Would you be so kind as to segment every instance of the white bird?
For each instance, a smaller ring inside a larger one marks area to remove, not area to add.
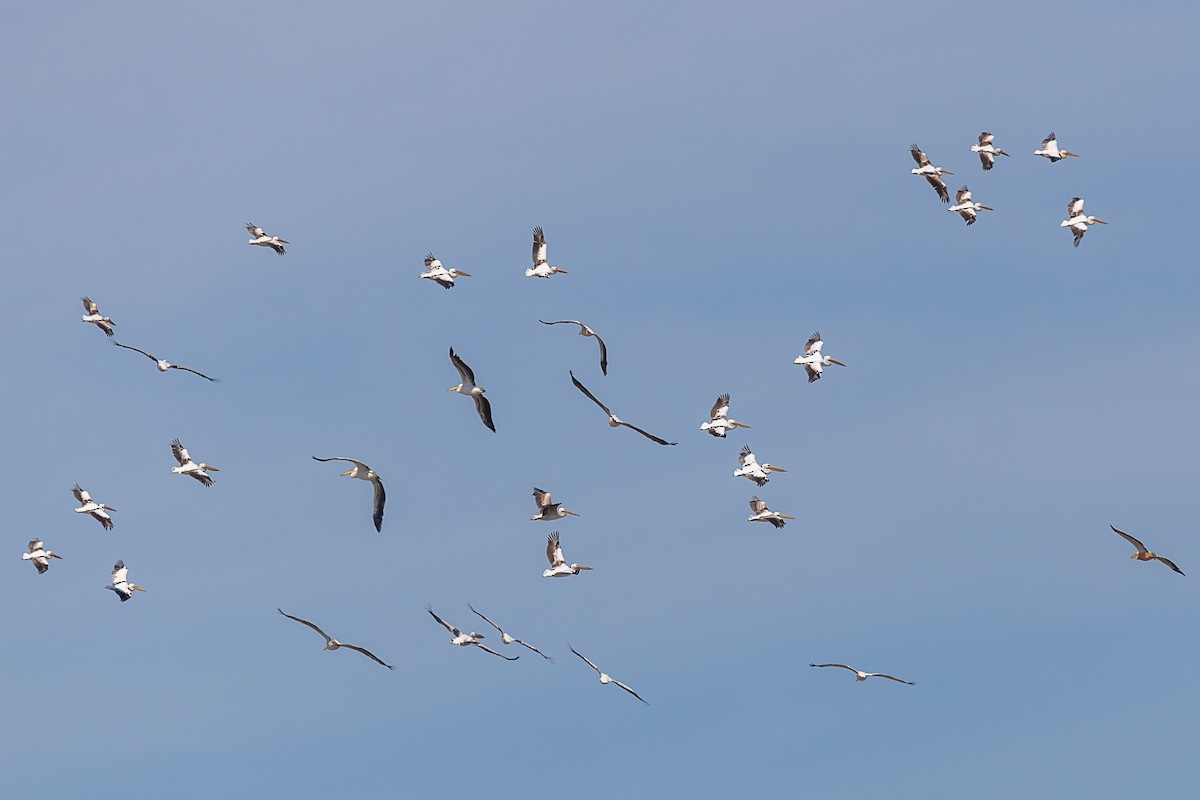
[[[343,643],[331,637],[316,625],[306,620],[287,614],[277,607],[277,611],[282,615],[309,627],[322,636],[326,641],[323,649],[327,651],[333,651],[344,647],[361,653],[374,661],[390,670],[395,670],[394,666],[387,664],[365,648],[354,645]]]
[[[644,700],[637,692],[627,685],[610,677],[610,676],[601,670],[592,662],[570,646],[571,651],[596,671],[599,675],[600,683],[606,685],[611,683],[616,685],[632,695],[645,704],[649,705],[648,701]]]
[[[593,568],[574,563],[567,564],[563,555],[558,532],[554,532],[549,535],[547,540],[546,555],[550,565],[549,569],[544,570],[543,577],[565,577],[571,575],[578,575],[580,571],[589,570]]]
[[[125,602],[131,598],[134,591],[147,591],[145,588],[130,582],[127,579],[127,569],[122,560],[118,560],[114,566],[111,575],[111,583],[103,587],[113,591],[119,596],[121,602]]]
[[[1147,549],[1142,542],[1130,535],[1110,525],[1113,531],[1125,539],[1136,548],[1136,552],[1129,557],[1135,559],[1142,561],[1158,560],[1179,574],[1184,575],[1182,571],[1174,562]]]
[[[179,466],[171,469],[172,474],[184,474],[194,478],[206,487],[212,486],[213,481],[206,471],[221,471],[217,468],[204,463],[196,463],[191,457],[186,448],[183,447],[179,439],[173,439],[171,446],[172,452]]]
[[[533,229],[532,259],[535,267],[525,270],[525,277],[549,278],[556,273],[567,274],[567,271],[554,266],[550,266],[547,261],[547,246],[542,228],[538,226]]]
[[[625,426],[639,433],[649,439],[661,445],[675,446],[678,442],[670,442],[653,435],[642,429],[621,420],[615,415],[600,401],[569,371],[572,382],[580,391],[602,409],[608,416],[608,424],[613,427]]]
[[[456,391],[472,398],[479,416],[485,426],[495,432],[491,406],[489,401],[484,395],[486,389],[475,384],[474,371],[455,353],[452,346],[448,352],[453,365],[460,375],[460,384],[448,388],[447,391]]]
[[[533,521],[555,521],[569,515],[580,516],[575,512],[564,507],[559,503],[553,503],[551,493],[536,487],[533,490],[533,496],[538,509],[538,514],[530,518]]]
[[[600,364],[603,375],[607,376],[607,353],[606,346],[602,338],[597,334],[587,325],[577,320],[563,320],[550,322],[539,320],[543,324],[549,325],[566,324],[575,324],[580,326],[579,335],[587,337],[594,337],[597,341],[599,346]]]
[[[834,663],[824,664],[818,664],[810,663],[810,667],[816,667],[820,668],[827,667],[837,667],[845,669],[855,673],[857,681],[864,681],[868,678],[873,677],[879,677],[902,683],[911,686],[916,684],[912,682],[906,681],[890,675],[881,673],[865,673],[847,665]]]
[[[749,502],[753,514],[746,519],[749,521],[761,521],[768,522],[778,529],[783,528],[786,524],[785,520],[794,519],[796,517],[771,511],[764,501],[760,500],[757,496],[753,496]]]
[[[1050,132],[1047,137],[1043,140],[1041,148],[1034,151],[1034,155],[1047,158],[1053,163],[1059,160],[1063,160],[1067,157],[1078,157],[1079,154],[1058,148],[1056,133]]]
[[[340,457],[320,458],[313,455],[313,459],[321,462],[344,461],[352,463],[356,466],[340,475],[372,482],[374,488],[373,519],[377,532],[381,532],[386,497],[386,493],[379,475],[362,462],[352,458]]]
[[[1068,219],[1061,221],[1060,226],[1069,228],[1074,236],[1073,246],[1077,247],[1091,224],[1109,224],[1104,220],[1084,213],[1084,199],[1075,196],[1068,204]]]
[[[114,335],[113,326],[116,324],[109,317],[101,315],[97,304],[88,297],[85,296],[81,298],[86,314],[81,318],[81,322],[94,324],[102,330],[106,335],[110,337]]]
[[[786,472],[787,470],[768,463],[759,464],[749,445],[744,445],[739,456],[740,467],[732,473],[734,477],[746,477],[755,482],[760,488],[769,482],[769,472]]]
[[[107,530],[112,530],[114,523],[107,512],[118,510],[103,503],[96,503],[87,491],[75,484],[72,491],[80,505],[74,512],[88,514],[101,523],[102,527]]]
[[[547,656],[535,647],[524,641],[517,639],[501,629],[498,625],[468,604],[470,610],[483,619],[498,631],[501,635],[502,642],[506,645],[515,643],[523,646],[542,656],[545,660],[553,662],[553,658]]]
[[[251,223],[247,223],[245,226],[248,232],[254,237],[247,244],[272,248],[277,254],[281,255],[285,254],[285,249],[281,245],[291,243],[276,236],[269,236],[260,228]]]
[[[519,660],[519,656],[509,657],[503,655],[482,644],[477,640],[485,638],[484,634],[473,632],[466,634],[442,619],[433,611],[431,606],[426,606],[426,609],[434,619],[451,633],[451,644],[458,646],[475,646],[487,652],[509,661]]]
[[[1009,156],[1008,153],[994,146],[994,135],[987,131],[979,133],[978,144],[971,146],[971,151],[978,154],[984,170],[987,171],[992,169],[996,161],[995,155]]]
[[[823,367],[834,364],[846,367],[844,363],[822,354],[823,340],[819,331],[815,331],[805,343],[805,352],[803,356],[799,356],[794,360],[794,364],[803,365],[808,375],[808,379],[810,383],[822,378]]]
[[[735,420],[729,419],[728,415],[730,406],[730,395],[726,393],[718,397],[710,412],[710,421],[700,424],[700,430],[706,431],[715,437],[725,438],[728,432],[737,428],[749,428],[750,426]]]
[[[947,211],[959,213],[968,226],[975,223],[978,210],[995,210],[992,208],[972,200],[972,194],[967,186],[963,185],[957,192],[955,198],[955,204],[949,207]]]
[[[140,353],[156,363],[158,370],[164,373],[171,369],[176,369],[193,373],[211,382],[218,380],[188,367],[171,364],[166,360],[157,358],[143,350],[138,348],[122,344],[113,339],[112,344],[119,347]]]
[[[42,540],[34,539],[28,542],[28,552],[21,555],[24,560],[32,561],[39,574],[45,573],[48,570],[51,557],[60,559],[64,558],[52,551],[45,550]]]
[[[447,269],[432,253],[428,253],[424,262],[427,271],[419,274],[419,278],[432,280],[444,288],[449,289],[455,286],[455,278],[460,276],[471,277],[470,273],[453,268]]]
[[[911,174],[923,176],[935,190],[942,202],[949,203],[949,191],[946,183],[940,175],[954,175],[951,171],[932,165],[928,157],[916,144],[912,144],[910,151],[912,156],[918,165],[918,169],[911,170]]]

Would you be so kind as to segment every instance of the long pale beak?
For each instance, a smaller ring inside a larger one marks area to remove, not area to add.
[[[133,584],[129,584],[128,587],[131,590],[146,592],[147,591],[144,587],[137,585]]]
[[[797,519],[793,516],[784,514],[779,514],[777,515],[781,518],[788,519]]]
[[[220,471],[220,469],[213,466],[207,465],[206,464],[205,469],[208,471]]]
[[[116,511],[118,510],[113,507],[107,506],[102,506],[101,510],[112,511]]]
[[[345,472],[341,473],[341,476],[347,476],[351,475],[354,471],[353,468],[352,470],[348,470]]]
[[[844,363],[834,359],[830,358],[830,363],[835,364],[842,366],[846,366]]]
[[[991,207],[989,207],[985,205],[980,205],[980,209],[985,210],[995,210]]]
[[[944,169],[940,171],[940,174],[949,175],[953,175],[954,173],[950,171]]]
[[[461,382],[459,385],[453,386],[448,388],[447,391],[457,391],[461,389],[462,385]]]
[[[767,465],[766,468],[768,471],[779,472],[784,472],[788,471],[784,468],[782,468],[772,465]]]
[[[564,274],[568,274],[568,271],[564,270],[560,268],[556,268],[557,272]]]
[[[1093,218],[1092,222],[1097,223],[1104,224],[1108,224],[1108,222],[1104,220],[1097,218]]]
[[[56,553],[51,552],[47,555],[52,558],[56,558],[60,559],[64,558]]]
[[[455,275],[459,277],[471,277],[471,274],[460,270],[455,270]]]
[[[576,516],[580,516],[580,515],[573,511],[564,508],[560,510],[565,514],[568,514]]]
[[[1060,151],[1060,155],[1064,157],[1079,157],[1079,154],[1071,152],[1065,151]]]
[[[574,565],[575,569],[592,571],[592,568],[587,566],[579,565]]]
[[[276,240],[280,243],[286,244],[291,243],[287,240],[278,239]]]

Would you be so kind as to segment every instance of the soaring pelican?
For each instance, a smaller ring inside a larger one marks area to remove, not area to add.
[[[971,147],[971,151],[978,154],[984,170],[987,171],[992,169],[996,161],[995,155],[1010,156],[1007,152],[995,147],[993,143],[995,137],[992,133],[984,131],[980,133],[978,140],[978,144]]]
[[[280,614],[288,618],[311,628],[323,637],[326,641],[323,650],[332,651],[344,647],[361,653],[374,661],[390,670],[395,670],[394,666],[387,664],[365,648],[350,644],[343,643],[331,637],[316,625],[306,620],[288,614],[277,608]]]
[[[534,263],[534,267],[525,271],[525,277],[549,278],[556,273],[567,274],[567,271],[554,266],[550,266],[547,261],[547,246],[542,228],[538,226],[533,229],[532,259]]]
[[[103,587],[113,591],[119,596],[121,602],[127,601],[131,598],[134,591],[147,591],[145,588],[130,582],[127,579],[127,569],[122,560],[118,560],[114,566],[111,575],[111,583]]]
[[[761,521],[768,522],[778,529],[783,528],[786,524],[785,520],[795,519],[794,516],[774,512],[769,509],[764,501],[760,500],[757,496],[753,496],[749,502],[753,514],[746,519],[749,521]]]
[[[646,701],[630,687],[612,678],[607,674],[601,670],[592,662],[570,646],[571,651],[591,667],[598,673],[601,684],[607,684],[611,683],[616,685],[632,695],[645,704],[649,705],[648,701]]]
[[[447,289],[453,288],[455,284],[455,278],[459,276],[471,277],[471,274],[454,268],[447,269],[442,264],[432,253],[428,253],[424,262],[427,271],[420,274],[419,278],[430,279]]]
[[[805,352],[803,356],[798,356],[793,363],[803,365],[808,375],[809,383],[819,380],[822,376],[823,368],[831,364],[846,366],[844,363],[822,354],[823,340],[819,331],[815,331],[805,343]]]
[[[749,429],[749,425],[728,418],[730,403],[730,395],[726,393],[718,397],[710,412],[710,421],[701,424],[700,429],[709,433],[715,437],[725,438],[727,432],[740,427]]]
[[[45,573],[48,570],[51,557],[61,559],[63,557],[51,551],[45,550],[42,541],[38,539],[33,539],[28,542],[28,552],[21,555],[24,560],[32,561],[39,574]]]
[[[477,641],[485,638],[484,634],[473,632],[465,634],[455,627],[441,619],[427,604],[426,609],[436,621],[452,634],[451,644],[458,646],[475,646],[487,652],[509,661],[518,660],[520,656],[506,657]]]
[[[578,575],[580,571],[593,569],[589,567],[573,563],[568,565],[563,555],[558,531],[549,534],[547,542],[546,555],[551,567],[543,571],[543,577],[565,577],[569,575]]]
[[[506,645],[514,643],[521,645],[531,650],[544,658],[545,660],[553,662],[553,658],[547,656],[535,647],[524,641],[517,639],[504,631],[494,622],[468,604],[470,610],[487,622],[501,634],[502,643]]]
[[[963,185],[957,192],[955,198],[955,204],[949,207],[947,211],[959,213],[968,226],[973,225],[976,220],[978,210],[995,210],[992,208],[972,200],[972,194],[967,186]]]
[[[290,244],[287,240],[282,239],[277,236],[269,236],[260,228],[251,223],[244,225],[253,238],[247,244],[273,248],[277,254],[282,255],[286,253],[283,244]]]
[[[1050,132],[1047,137],[1043,140],[1041,148],[1034,151],[1034,155],[1048,158],[1052,163],[1070,157],[1078,157],[1079,154],[1058,148],[1056,133]]]
[[[94,324],[102,330],[106,335],[110,337],[114,335],[113,326],[116,324],[109,317],[101,315],[97,304],[88,297],[85,296],[81,298],[86,314],[81,318],[81,322]]]
[[[578,335],[595,338],[599,346],[600,364],[603,375],[607,376],[607,355],[606,346],[602,338],[597,334],[587,325],[577,320],[563,320],[550,322],[539,320],[542,324],[552,325],[563,324],[575,324],[580,326],[580,330]]]
[[[1106,221],[1094,216],[1084,214],[1084,199],[1075,196],[1068,204],[1068,218],[1060,223],[1060,227],[1068,227],[1074,235],[1074,246],[1077,247],[1091,224],[1108,224]]]
[[[116,346],[134,351],[140,353],[156,363],[158,370],[164,373],[171,369],[177,369],[193,373],[211,382],[218,380],[188,367],[172,364],[165,360],[157,358],[143,350],[138,348],[122,344],[113,339],[112,343]]]
[[[352,458],[341,457],[321,458],[313,455],[313,459],[321,462],[338,461],[345,461],[355,464],[354,468],[340,474],[342,475],[369,481],[373,484],[374,490],[373,519],[377,532],[381,532],[386,495],[381,479],[373,470],[362,462]]]
[[[212,486],[213,481],[206,471],[221,471],[216,467],[202,463],[196,463],[182,445],[179,439],[174,439],[171,445],[172,453],[180,466],[170,469],[173,474],[185,474],[196,479],[206,487]]]
[[[913,143],[910,150],[912,156],[918,165],[917,169],[911,170],[912,174],[923,176],[935,190],[942,202],[950,203],[947,183],[942,179],[940,175],[954,175],[951,171],[932,165],[928,157],[917,145]]]
[[[75,484],[72,491],[81,506],[73,510],[77,513],[88,514],[101,523],[102,527],[107,530],[111,530],[114,524],[107,511],[116,511],[116,509],[103,503],[96,503],[87,491]]]
[[[746,477],[754,481],[760,488],[769,482],[769,472],[784,472],[788,470],[767,463],[759,464],[748,444],[742,448],[739,458],[740,467],[732,473],[734,477]]]
[[[570,376],[573,383],[580,391],[602,409],[608,416],[608,424],[612,427],[625,426],[641,434],[647,438],[661,445],[668,445],[672,446],[677,445],[677,442],[669,442],[651,434],[629,423],[622,421],[615,415],[600,401],[569,371]]]
[[[448,388],[447,391],[456,391],[472,398],[479,416],[485,426],[494,432],[495,430],[490,403],[484,395],[486,389],[475,384],[474,371],[455,353],[452,346],[448,352],[453,365],[460,375],[460,384]]]
[[[538,509],[538,514],[530,518],[533,521],[555,521],[569,515],[580,516],[575,512],[567,509],[560,503],[553,503],[551,493],[535,487],[532,492]]]
[[[810,667],[816,667],[820,668],[827,667],[836,667],[846,669],[855,673],[857,681],[864,681],[868,678],[873,677],[879,677],[902,683],[911,686],[916,684],[912,682],[906,681],[890,675],[881,673],[865,673],[847,665],[834,663],[824,664],[818,664],[810,663]]]
[[[1158,560],[1166,565],[1174,571],[1181,575],[1185,574],[1170,560],[1150,551],[1144,546],[1142,542],[1126,533],[1110,525],[1113,531],[1125,539],[1136,548],[1137,552],[1131,554],[1130,558],[1142,561]]]

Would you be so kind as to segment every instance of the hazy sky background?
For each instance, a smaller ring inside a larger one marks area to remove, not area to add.
[[[1197,784],[1197,490],[1196,261],[1179,197],[1195,186],[1195,7],[1097,2],[1050,7],[959,4],[458,3],[402,9],[383,3],[212,3],[187,8],[153,3],[13,5],[0,28],[3,266],[8,343],[0,351],[0,498],[4,507],[3,788],[14,797],[138,796],[645,797],[1192,798]],[[424,607],[501,645],[467,603],[558,659],[510,662],[451,646]],[[913,141],[994,209],[969,230],[911,170]],[[116,320],[118,340],[221,378],[214,385],[111,346],[80,318],[84,293]],[[310,456],[357,456],[381,474],[390,496],[382,534],[370,525],[370,488]],[[846,367],[811,385],[792,361],[815,328]],[[494,406],[496,434],[482,427],[446,355],[452,345],[472,367]],[[569,384],[569,368],[621,417],[675,441],[670,449],[617,429]],[[173,437],[220,470],[211,489],[170,473]],[[545,535],[558,529],[568,558],[596,570],[567,580],[543,580]],[[731,476],[742,444],[789,470],[762,488]],[[697,430],[721,392],[751,429],[718,441]],[[1074,194],[1111,225],[1093,227],[1077,250],[1059,224]],[[545,227],[551,263],[571,271],[547,281],[525,278],[533,225]],[[74,482],[119,510],[111,533],[72,510]],[[391,673],[276,614],[277,605],[398,666]],[[554,525],[529,521],[535,484],[583,515]],[[426,251],[473,275],[448,292],[418,277]],[[537,319],[582,318],[608,341],[609,377],[600,376],[594,342]],[[1190,574],[1135,561],[1109,524],[1128,530]],[[148,590],[124,605],[103,588],[118,557]],[[745,522],[752,493],[799,519],[782,530]],[[968,148],[985,128],[1013,155],[985,174]],[[32,536],[66,557],[41,576],[18,558]],[[915,688],[807,666],[832,660],[917,681]],[[246,221],[291,240],[286,257],[246,245]],[[597,680],[568,643],[645,696],[650,707]],[[1054,164],[1030,155],[1049,130],[1082,158]]]

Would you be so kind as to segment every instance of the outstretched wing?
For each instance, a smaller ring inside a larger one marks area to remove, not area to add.
[[[1155,558],[1169,567],[1174,571],[1181,575],[1185,575],[1182,570],[1178,568],[1176,564],[1172,561],[1164,557],[1155,555]]]
[[[552,568],[565,564],[565,559],[562,552],[560,540],[558,532],[552,532],[548,537],[546,551],[547,558]]]
[[[433,612],[431,606],[426,606],[426,610],[430,613],[433,618],[455,637],[461,635],[460,631],[452,625],[446,622]]]
[[[448,351],[453,365],[459,373],[460,377],[462,383],[467,384],[476,385],[473,371],[460,357],[455,354],[453,347]]]
[[[216,382],[218,379],[206,375],[198,371],[185,366],[175,365],[170,365],[168,369],[176,369],[189,372],[197,375],[211,382]]]
[[[319,634],[328,642],[332,638],[316,625],[304,619],[287,614],[277,607],[277,611],[282,615],[286,617],[311,628]]]
[[[888,679],[908,685],[916,685],[914,682],[906,681],[890,675],[881,673],[869,673],[867,677],[879,677]]]
[[[533,496],[536,504],[539,510],[552,504],[552,496],[551,492],[545,491],[535,487],[533,490]]]
[[[531,650],[541,656],[547,661],[554,662],[553,658],[546,655],[532,645],[519,639],[514,639],[513,641]]]
[[[377,663],[389,669],[394,671],[395,667],[384,662],[372,653],[366,649],[352,644],[342,644],[341,646],[361,653],[375,661]]]
[[[533,229],[532,259],[535,267],[543,263],[547,263],[547,247],[543,230],[539,225]]]
[[[608,408],[600,401],[573,375],[573,371],[569,371],[570,376],[573,383],[580,391],[602,409],[607,415],[611,416],[611,413]]]
[[[621,421],[619,425],[625,426],[639,433],[649,439],[661,445],[668,446],[674,446],[678,443],[667,441],[627,422]]]
[[[487,646],[476,641],[475,642],[470,643],[483,650],[507,661],[514,661],[519,659],[519,656],[507,657],[491,649]]]
[[[384,509],[386,501],[386,494],[381,480],[377,476],[372,481],[374,489],[373,521],[376,528],[377,532],[381,532],[381,528],[384,514]]]
[[[480,617],[499,632],[503,635],[503,630],[499,626],[484,615],[476,610],[469,603],[468,605],[469,609],[478,616]]]
[[[179,465],[182,466],[192,460],[187,450],[182,445],[179,439],[175,438],[172,442],[171,446],[172,452]]]
[[[153,361],[157,363],[158,359],[145,351],[138,348],[126,345],[120,343],[114,339],[110,339],[113,345],[140,353]]]
[[[1116,528],[1110,524],[1110,528],[1116,533],[1125,539],[1137,549],[1138,554],[1142,554],[1148,552],[1147,549],[1142,542],[1130,535]]]
[[[72,491],[78,502],[82,505],[92,502],[92,499],[89,493],[76,484],[73,487]]]
[[[581,654],[576,651],[569,644],[569,650],[577,656],[590,666],[593,669],[598,673],[602,672],[595,664]]]
[[[644,700],[639,694],[630,687],[617,680],[612,679],[612,683],[623,689],[645,704],[649,705],[648,701]]]
[[[492,416],[492,411],[490,401],[482,394],[473,394],[472,398],[474,401],[477,412],[481,420],[486,427],[495,432],[495,428]]]

